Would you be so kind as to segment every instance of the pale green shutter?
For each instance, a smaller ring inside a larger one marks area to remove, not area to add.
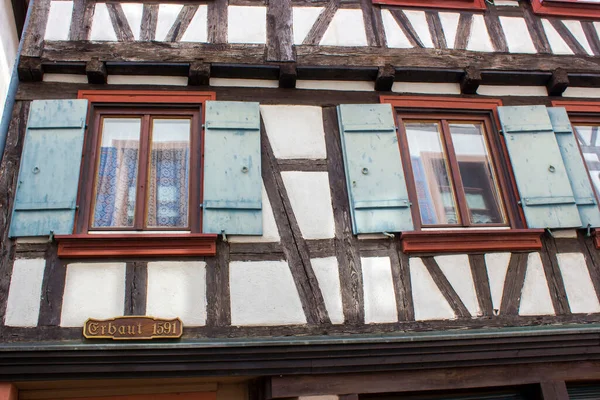
[[[600,212],[588,174],[567,113],[566,108],[547,108],[549,114],[560,150],[576,201],[583,227],[589,226],[594,227],[600,226]]]
[[[582,223],[568,176],[546,107],[542,106],[518,106],[514,107],[499,107],[498,110],[507,146],[527,223],[530,228],[565,228],[580,227]]]
[[[414,230],[412,217],[398,143],[392,106],[388,104],[368,104],[366,105],[339,105],[338,112],[346,176],[350,202],[354,234],[408,231]]]
[[[53,234],[71,234],[73,229],[85,127],[88,100],[34,100],[31,104],[23,151],[21,159],[17,189],[9,234],[10,237],[39,236]]]
[[[259,104],[250,102],[234,102],[206,101],[205,128],[203,211],[203,232],[251,235],[262,235],[262,187],[261,164],[260,126]]]

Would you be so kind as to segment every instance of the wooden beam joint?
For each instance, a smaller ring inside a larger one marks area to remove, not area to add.
[[[19,62],[17,69],[19,80],[23,82],[38,82],[43,80],[43,74],[44,74],[42,65],[41,58],[37,57],[21,56]]]
[[[479,87],[482,81],[481,70],[475,67],[468,67],[465,69],[465,73],[460,83],[461,93],[464,94],[476,94]]]
[[[94,58],[86,63],[86,73],[88,80],[89,84],[107,84],[107,72],[105,63],[97,58]]]
[[[190,63],[188,78],[188,85],[193,86],[207,86],[209,85],[211,70],[211,65],[200,61]]]
[[[562,68],[558,68],[552,72],[552,76],[547,84],[547,90],[549,96],[561,96],[568,87],[570,83],[567,71]]]
[[[379,66],[377,77],[375,83],[375,91],[391,91],[395,78],[396,71],[394,67],[390,65]]]
[[[286,63],[280,65],[279,78],[279,88],[295,88],[297,79],[297,69],[295,63]]]

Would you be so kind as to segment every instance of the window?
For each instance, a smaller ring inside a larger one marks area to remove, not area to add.
[[[600,127],[600,119],[595,118],[572,116],[571,120],[574,132],[579,144],[583,157],[585,163],[597,197],[600,192],[600,139],[599,135]]]
[[[532,4],[534,12],[541,15],[552,15],[570,17],[597,18],[600,17],[600,1],[596,0],[532,0]]]
[[[447,9],[470,10],[485,10],[486,8],[485,0],[431,0],[427,1],[419,0],[373,0],[374,4],[392,5],[412,7],[425,8]]]
[[[491,159],[491,152],[487,137],[492,131],[491,122],[488,116],[480,115],[448,114],[419,114],[407,113],[400,110],[398,116],[401,148],[403,153],[404,169],[411,178],[407,180],[409,194],[413,201],[413,219],[416,227],[478,227],[507,226],[508,222],[504,210],[495,169]]]

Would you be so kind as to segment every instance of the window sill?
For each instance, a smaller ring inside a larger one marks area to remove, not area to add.
[[[58,257],[63,258],[93,258],[116,257],[131,257],[135,256],[144,257],[201,256],[216,256],[216,243],[217,235],[211,234],[148,234],[142,235],[108,234],[98,235],[80,234],[78,235],[58,235],[54,237],[58,243]]]
[[[515,229],[511,230],[467,230],[445,231],[423,231],[405,232],[401,234],[402,250],[408,254],[414,253],[447,252],[500,251],[537,250],[542,249],[541,236],[545,231],[541,229]]]

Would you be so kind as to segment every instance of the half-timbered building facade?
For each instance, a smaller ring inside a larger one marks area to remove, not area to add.
[[[600,53],[600,3],[596,0],[219,0],[175,1],[31,0],[18,63],[19,82],[0,164],[0,399],[140,399],[271,400],[294,398],[329,400],[424,399],[600,399]]]

